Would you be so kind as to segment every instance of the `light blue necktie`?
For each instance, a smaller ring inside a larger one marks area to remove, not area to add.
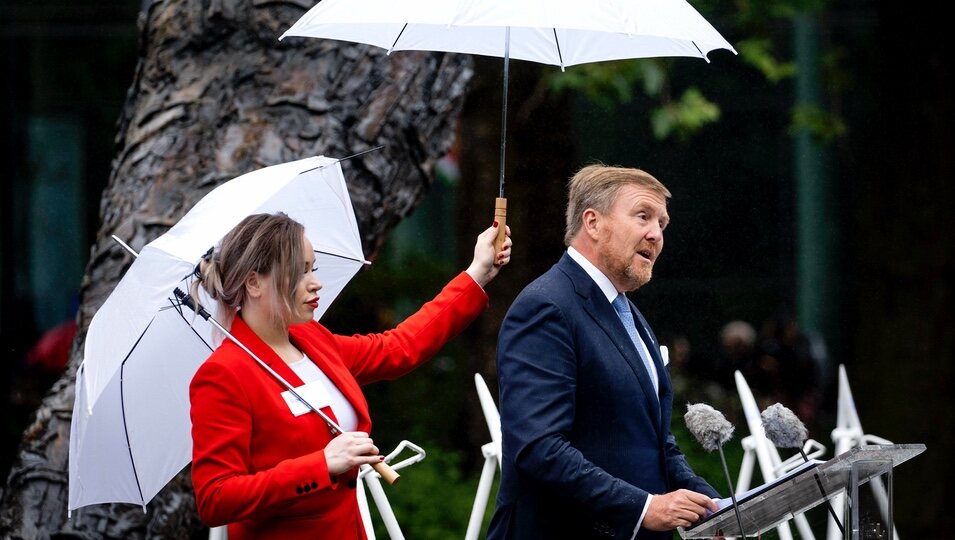
[[[644,364],[647,374],[653,385],[655,392],[659,392],[657,379],[654,375],[654,371],[651,367],[651,359],[647,356],[645,346],[635,327],[635,321],[627,299],[624,294],[620,293],[612,303],[627,332]]]

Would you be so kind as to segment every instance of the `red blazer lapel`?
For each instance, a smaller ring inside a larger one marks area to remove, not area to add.
[[[370,432],[371,424],[367,403],[358,384],[341,362],[337,360],[336,351],[328,346],[308,325],[297,325],[289,328],[290,338],[293,344],[302,351],[323,371],[342,393],[356,411],[359,431]],[[275,352],[250,329],[240,316],[235,316],[230,333],[238,340],[290,384],[297,389],[303,382],[295,373]],[[262,368],[262,376],[274,381],[278,393],[287,389]],[[322,408],[322,411],[337,423],[338,420],[330,406]],[[249,362],[256,361],[250,357]],[[325,329],[319,326],[320,331]]]
[[[305,384],[296,373],[266,344],[251,329],[240,317],[236,315],[230,332],[244,345],[256,355],[287,382],[295,388]],[[274,381],[278,392],[283,392],[288,389],[262,368],[262,376]],[[321,407],[322,412],[338,424],[338,420],[330,406]],[[293,343],[307,354],[311,358],[315,358],[311,352],[305,350],[293,337]],[[319,368],[328,373],[321,364],[317,364]],[[250,357],[250,361],[256,361]],[[337,380],[331,379],[337,384]]]
[[[301,386],[303,382],[274,351],[255,334],[242,319],[240,315],[236,315],[230,330],[234,337],[263,361],[293,387]],[[267,371],[262,369],[263,376],[273,380],[280,391],[288,390]],[[251,357],[250,362],[256,362]]]
[[[290,327],[289,332],[292,343],[306,354],[329,378],[353,407],[356,413],[358,421],[357,431],[370,432],[371,426],[370,416],[367,403],[359,385],[353,376],[339,359],[337,349],[330,346],[330,342],[321,339],[321,331],[328,332],[315,322]],[[310,325],[317,327],[313,329]]]

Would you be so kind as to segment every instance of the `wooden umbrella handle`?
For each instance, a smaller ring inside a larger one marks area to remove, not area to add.
[[[400,477],[399,473],[398,473],[386,463],[382,462],[371,465],[372,467],[388,485],[394,485]]]
[[[501,250],[506,238],[507,198],[496,198],[495,205],[494,219],[498,224],[498,228],[497,235],[494,242],[495,254],[495,260],[497,255]]]

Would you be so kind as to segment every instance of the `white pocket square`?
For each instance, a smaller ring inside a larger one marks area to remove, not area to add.
[[[667,366],[669,362],[668,350],[667,346],[660,346],[660,353],[662,360],[664,366]]]

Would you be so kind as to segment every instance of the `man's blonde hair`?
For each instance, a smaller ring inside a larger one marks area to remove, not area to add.
[[[568,184],[568,200],[566,214],[565,245],[569,246],[582,227],[582,214],[589,208],[604,214],[608,213],[620,189],[627,185],[636,185],[646,187],[661,195],[666,201],[672,196],[664,185],[651,175],[642,170],[634,168],[613,167],[598,164],[584,167],[571,178]]]

